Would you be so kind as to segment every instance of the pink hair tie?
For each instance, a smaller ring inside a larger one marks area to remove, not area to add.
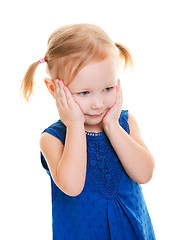
[[[44,63],[45,61],[45,59],[43,58],[39,60],[41,62],[39,63]]]

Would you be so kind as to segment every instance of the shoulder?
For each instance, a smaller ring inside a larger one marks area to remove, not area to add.
[[[135,133],[140,133],[140,131],[137,121],[134,116],[130,113],[128,115],[128,122],[130,130],[130,135],[137,134]]]
[[[65,142],[66,131],[66,127],[61,120],[58,120],[58,121],[54,123],[47,128],[42,132],[42,135],[45,135],[46,137],[46,134],[43,133],[48,133],[47,135],[49,135],[49,134],[58,139],[64,144]]]
[[[62,129],[66,129],[66,127],[63,122],[59,119],[59,120],[52,124],[43,131],[44,132],[49,130],[53,131],[52,130],[56,131],[54,130]]]
[[[58,133],[54,130],[49,127],[50,128],[45,129],[41,135],[40,140],[41,159],[42,164],[45,169],[51,173],[54,178],[55,176],[55,170],[57,166],[58,160],[61,156],[63,152],[64,146],[63,142],[61,137],[58,137]]]
[[[129,116],[129,114],[128,110],[122,110],[118,121],[119,121],[119,123],[124,130],[129,134],[130,132],[128,120]]]
[[[48,152],[51,148],[53,152],[54,149],[58,149],[58,147],[62,148],[63,150],[63,143],[57,138],[47,132],[45,132],[41,135],[40,140],[40,147],[43,154],[44,152],[44,155],[46,155],[45,152]]]

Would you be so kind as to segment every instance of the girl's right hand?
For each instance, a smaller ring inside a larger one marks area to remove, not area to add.
[[[66,86],[64,86],[63,82],[57,79],[56,81],[55,79],[55,98],[58,111],[61,119],[64,124],[68,127],[72,125],[72,126],[76,124],[77,125],[84,124],[84,116],[78,104],[77,104],[72,96],[71,92],[69,90]]]

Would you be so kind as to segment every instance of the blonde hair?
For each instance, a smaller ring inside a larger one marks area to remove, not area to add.
[[[101,28],[96,25],[92,24],[74,24],[70,25],[63,26],[54,31],[49,38],[47,46],[47,50],[44,58],[47,64],[47,71],[53,80],[57,79],[61,79],[68,85],[76,76],[81,69],[89,63],[101,61],[108,57],[112,53],[116,55],[118,59],[116,60],[125,60],[125,68],[128,64],[133,65],[132,57],[128,49],[124,46],[120,44],[113,42],[110,38]],[[21,88],[23,95],[28,101],[31,94],[32,94],[34,82],[34,76],[36,69],[40,63],[40,60],[30,65],[25,75],[22,83]]]

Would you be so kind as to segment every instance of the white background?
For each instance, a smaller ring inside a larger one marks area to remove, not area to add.
[[[113,40],[123,44],[131,50],[135,63],[134,71],[125,73],[121,78],[124,102],[123,109],[129,109],[138,122],[144,140],[154,156],[156,162],[156,166],[153,179],[147,184],[143,186],[144,194],[158,240],[177,239],[176,226],[177,203],[176,184],[176,170],[177,166],[176,147],[176,128],[177,116],[176,112],[177,48],[177,8],[175,0],[158,1],[154,0],[145,1],[141,0],[115,0],[103,1],[95,0],[83,1],[79,0],[71,1],[50,0],[10,1],[2,1],[0,8],[0,67],[1,83],[0,94],[1,130],[0,199],[0,215],[1,221],[0,239],[16,239],[23,240],[40,239],[47,240],[52,239],[50,180],[40,164],[39,147],[40,134],[44,129],[57,120],[58,116],[54,101],[45,88],[43,80],[46,76],[45,69],[45,63],[40,65],[36,74],[36,83],[35,94],[28,105],[21,97],[19,91],[22,79],[28,66],[45,55],[47,41],[50,34],[59,26],[72,23],[94,23],[100,26],[110,35]]]

